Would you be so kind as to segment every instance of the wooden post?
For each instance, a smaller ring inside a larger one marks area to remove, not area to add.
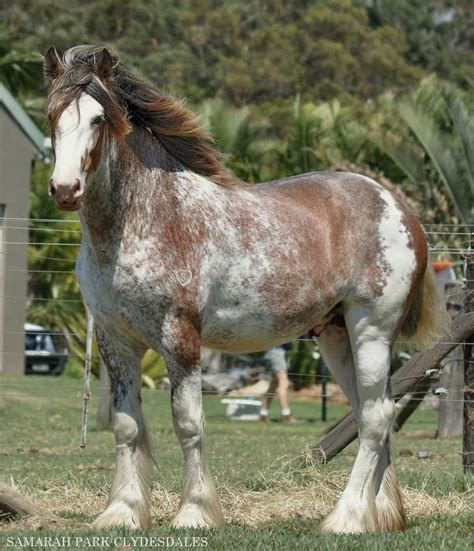
[[[463,392],[464,382],[463,359],[463,347],[459,346],[454,349],[445,360],[440,375],[439,386],[447,390],[445,395],[440,395],[439,404],[438,427],[437,437],[441,439],[448,438],[462,434],[463,426]],[[459,282],[450,282],[446,284],[445,291],[446,303],[448,311],[453,317],[463,310],[463,301],[464,293]]]
[[[412,390],[410,390],[413,394],[408,400],[406,404],[400,409],[394,424],[394,431],[397,432],[401,429],[404,424],[418,407],[433,384],[433,380],[429,377],[427,377],[422,379],[416,384]]]
[[[446,342],[442,342],[431,348],[415,355],[408,361],[391,377],[392,391],[395,400],[397,401],[408,392],[412,391],[417,384],[429,378],[426,373],[428,370],[438,368],[441,360],[449,354],[457,345],[456,343],[464,342],[474,331],[474,312],[460,314],[453,320],[452,329],[452,334],[446,338]],[[357,437],[357,425],[352,411],[342,419],[340,423],[320,441],[310,447],[313,455],[323,460],[323,462],[328,462]],[[474,367],[474,362],[469,365]]]
[[[463,458],[463,467],[466,474],[474,474],[474,348],[473,344],[474,338],[474,330],[466,339],[469,344],[464,345],[464,391]],[[473,248],[474,244],[474,226],[470,225],[470,249],[466,259],[466,287],[465,312],[474,312],[474,252]]]
[[[42,517],[51,521],[59,520],[59,517],[58,517],[48,510],[34,503],[28,498],[24,496],[9,486],[1,482],[0,483],[0,516],[27,516]]]
[[[464,381],[463,364],[463,348],[460,346],[454,349],[445,360],[447,360],[441,371],[439,385],[446,389],[446,394],[440,397],[439,406],[438,429],[438,439],[444,439],[461,435],[463,428],[463,386]]]

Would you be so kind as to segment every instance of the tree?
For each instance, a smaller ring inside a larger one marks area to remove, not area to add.
[[[29,93],[36,90],[38,85],[38,80],[42,78],[41,65],[41,59],[29,51],[23,51],[18,49],[12,48],[13,36],[11,32],[2,24],[0,24],[0,80],[4,85],[8,87],[13,94],[18,95],[22,93]]]
[[[424,0],[378,0],[373,2],[359,1],[358,5],[366,5],[371,20],[372,26],[389,25],[396,28],[404,34],[408,47],[406,51],[406,57],[409,62],[422,66],[431,72],[435,72],[441,77],[455,81],[459,85],[467,89],[474,83],[474,11],[470,0],[432,0],[428,3]]]
[[[305,3],[295,0],[251,0],[247,2],[236,0],[187,0],[183,2],[138,0],[79,2],[67,5],[60,0],[43,0],[36,2],[20,0],[5,5],[0,13],[16,38],[14,46],[43,53],[52,43],[61,51],[78,43],[110,43],[116,48],[122,59],[168,91],[189,97],[194,103],[218,96],[228,103],[241,107],[250,103],[261,104],[284,100],[291,102],[297,93],[306,101],[317,101],[351,97],[371,98],[389,88],[404,90],[419,80],[422,72],[405,61],[406,43],[402,32],[389,25],[370,26],[366,9],[353,5],[350,0],[330,0]]]
[[[424,81],[417,91],[399,102],[398,107],[400,116],[411,132],[414,141],[404,141],[394,138],[393,134],[387,132],[383,135],[375,135],[374,139],[393,160],[405,175],[416,186],[423,184],[427,194],[436,200],[441,186],[450,198],[451,210],[465,225],[473,222],[474,175],[474,114],[463,94],[452,85],[446,84],[433,77]]]
[[[289,134],[285,140],[285,144],[279,148],[280,152],[280,176],[309,172],[313,170],[327,170],[331,167],[349,159],[355,162],[362,162],[364,144],[367,140],[365,129],[356,121],[355,110],[351,107],[343,107],[338,99],[316,105],[312,103],[301,103],[301,99],[297,97],[294,102],[292,119]]]
[[[266,175],[265,158],[274,150],[275,141],[267,137],[269,126],[268,121],[258,117],[247,108],[237,108],[225,105],[223,101],[217,99],[204,102],[200,109],[202,116],[203,122],[209,129],[215,141],[216,146],[227,158],[227,163],[237,176],[245,181],[253,183],[264,180]]]

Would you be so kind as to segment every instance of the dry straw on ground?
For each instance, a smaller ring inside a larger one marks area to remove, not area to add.
[[[256,528],[269,522],[282,521],[290,519],[315,520],[315,522],[331,510],[347,481],[347,475],[328,471],[321,467],[300,468],[287,464],[266,477],[262,474],[258,486],[264,489],[253,490],[240,486],[220,485],[218,490],[226,522]],[[17,529],[79,530],[92,521],[105,508],[107,499],[106,490],[99,492],[83,486],[79,483],[66,486],[51,486],[47,491],[37,490],[30,493],[30,497],[49,510],[61,516],[81,515],[87,520],[83,522],[72,522],[65,519],[64,524],[58,523],[46,527],[43,521],[36,519],[23,519],[13,522],[0,523],[0,533]],[[472,511],[473,499],[472,492],[458,493],[436,498],[423,491],[407,488],[402,492],[409,519],[440,515],[462,515]],[[153,521],[158,524],[165,524],[170,522],[179,505],[179,495],[159,485],[155,485],[153,492]]]

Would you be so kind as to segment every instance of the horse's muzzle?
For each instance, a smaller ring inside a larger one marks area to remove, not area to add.
[[[75,179],[73,183],[59,183],[53,177],[49,183],[48,193],[54,200],[58,209],[65,211],[74,211],[80,209],[84,188],[84,187],[79,179]]]

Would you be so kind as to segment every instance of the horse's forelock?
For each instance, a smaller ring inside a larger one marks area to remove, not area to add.
[[[120,139],[130,132],[131,128],[127,118],[126,106],[121,105],[111,89],[104,84],[93,71],[92,67],[82,64],[77,67],[68,68],[52,87],[50,91],[48,105],[48,114],[51,124],[53,137],[60,117],[63,112],[72,102],[77,100],[84,92],[89,95],[102,105],[104,112],[104,116],[111,133],[116,139]]]
[[[120,139],[126,136],[132,129],[127,117],[127,106],[117,98],[112,90],[103,83],[99,78],[95,76],[86,87],[85,92],[101,104],[104,110],[104,117],[113,135],[116,139]]]

